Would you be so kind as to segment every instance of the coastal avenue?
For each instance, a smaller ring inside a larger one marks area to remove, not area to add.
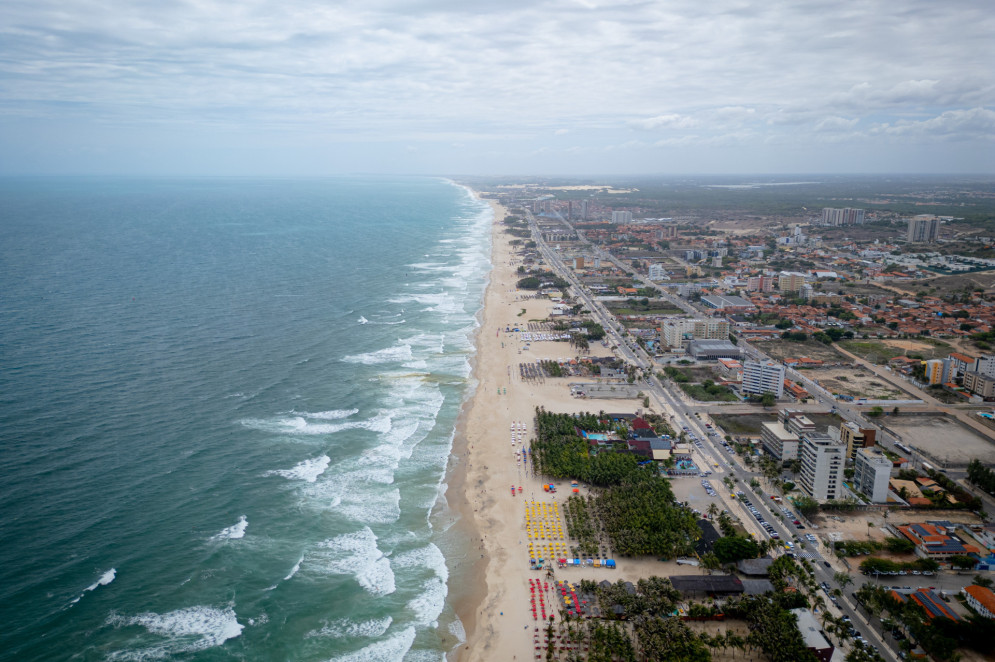
[[[701,441],[701,446],[693,445],[694,451],[701,456],[705,465],[721,478],[726,470],[744,496],[761,511],[765,520],[774,527],[782,541],[792,540],[796,534],[781,522],[783,514],[773,509],[769,498],[749,486],[750,479],[761,479],[761,474],[748,469],[735,460],[735,456],[725,457],[696,414],[699,407],[685,401],[685,395],[672,384],[665,384],[653,373],[654,361],[639,345],[622,335],[621,326],[602,304],[596,300],[544,239],[531,211],[525,209],[532,235],[545,262],[558,275],[570,283],[576,295],[607,333],[621,358],[643,370],[646,375],[644,383],[651,396],[676,426],[688,432]],[[852,597],[843,589],[844,600],[835,600],[831,609],[850,618],[853,625],[867,641],[871,642],[885,658],[896,662],[899,658],[878,633],[850,603]],[[841,587],[835,581],[831,559],[823,558],[816,544],[799,553],[810,559],[818,581],[829,584],[830,590]],[[741,522],[757,530],[757,537],[768,535],[763,528],[756,526],[756,520],[740,499],[724,490],[718,490],[729,511],[739,517]],[[690,314],[702,315],[692,304],[666,293],[662,293],[667,299]],[[867,425],[858,413],[838,406],[841,415],[862,425]],[[758,360],[771,360],[754,347],[741,343],[747,355]],[[822,405],[831,396],[814,383],[811,392]],[[631,272],[616,259],[592,245],[593,249],[627,273]],[[652,283],[635,276],[647,287],[656,287]],[[772,551],[785,551],[782,545],[773,545]],[[833,398],[830,407],[837,407]]]

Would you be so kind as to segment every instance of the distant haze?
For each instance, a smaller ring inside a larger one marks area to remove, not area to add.
[[[977,0],[754,2],[739,0],[422,0],[283,0],[279,2],[7,0],[0,4],[0,174],[92,174],[317,175],[349,172],[488,174],[766,173],[995,172],[995,68],[992,57],[995,16],[990,3]]]

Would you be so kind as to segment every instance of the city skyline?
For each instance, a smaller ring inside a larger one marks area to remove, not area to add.
[[[392,174],[576,174],[993,173],[995,169],[995,83],[987,56],[995,19],[982,3],[866,2],[751,4],[728,0],[716,4],[568,1],[477,3],[344,2],[332,7],[306,1],[225,6],[215,2],[138,4],[113,1],[99,5],[15,1],[0,7],[0,112],[0,174],[97,174],[316,175],[361,172]]]

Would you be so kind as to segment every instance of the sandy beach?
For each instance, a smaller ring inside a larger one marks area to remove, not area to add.
[[[542,384],[519,378],[519,364],[542,359],[576,358],[576,350],[567,342],[532,342],[527,350],[516,334],[505,329],[547,318],[552,304],[549,299],[536,299],[515,290],[518,263],[501,222],[507,211],[492,201],[495,217],[492,233],[492,269],[477,340],[474,376],[478,382],[476,392],[463,411],[453,452],[458,456],[450,478],[448,500],[451,507],[461,512],[471,551],[479,547],[480,558],[469,558],[471,568],[458,573],[466,579],[454,592],[455,606],[468,635],[456,658],[461,661],[534,659],[533,635],[543,624],[532,617],[529,580],[546,579],[546,573],[530,570],[526,521],[526,502],[557,503],[560,513],[571,488],[563,483],[555,496],[543,491],[539,479],[531,476],[528,463],[516,459],[516,453],[532,439],[535,407],[541,405],[554,412],[600,411],[635,412],[639,401],[582,399],[571,396],[567,378],[546,379]],[[634,579],[652,574],[667,574],[667,563],[624,560],[617,570],[594,568],[556,571],[556,578],[575,582],[581,579]],[[551,590],[543,596],[548,613],[558,613]],[[590,356],[610,355],[609,349],[593,344]],[[569,540],[535,539],[531,541],[538,546],[554,542],[569,545]],[[521,494],[512,495],[512,485],[523,488]]]

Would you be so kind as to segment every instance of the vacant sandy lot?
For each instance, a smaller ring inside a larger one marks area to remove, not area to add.
[[[889,346],[904,350],[915,351],[931,351],[933,346],[925,343],[909,340],[884,339],[879,341],[883,344]]]
[[[890,417],[883,422],[886,426],[900,435],[904,442],[932,454],[935,458],[961,466],[966,465],[971,459],[976,458],[987,464],[995,464],[995,446],[970,429],[945,416],[901,416]]]
[[[863,369],[843,368],[829,368],[810,371],[809,375],[815,378],[818,383],[831,392],[852,396],[858,398],[865,398],[879,400],[897,400],[914,399],[912,395],[900,390],[872,373]]]

